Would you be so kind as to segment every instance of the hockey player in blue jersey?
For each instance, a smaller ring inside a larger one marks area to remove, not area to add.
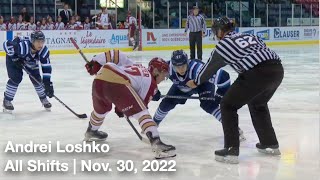
[[[208,81],[202,84],[195,89],[190,88],[186,84],[189,80],[194,79],[201,68],[205,64],[199,60],[188,60],[187,54],[182,50],[177,50],[172,53],[171,61],[169,61],[169,78],[173,83],[173,84],[166,95],[173,96],[180,96],[189,97],[195,94],[199,94],[199,97],[205,97],[214,98],[214,101],[210,100],[200,100],[200,107],[206,112],[214,116],[217,120],[221,122],[221,114],[219,105],[222,98],[225,93],[226,93],[230,86],[230,78],[228,73],[222,69],[221,69]],[[159,125],[168,113],[170,110],[174,109],[177,104],[185,104],[188,99],[168,98],[164,98],[161,102],[154,116],[154,121]],[[243,136],[243,132],[239,127],[239,137],[242,142],[246,138]],[[159,100],[161,94],[159,90],[156,96],[154,96],[153,100]],[[215,93],[215,84],[218,87]]]
[[[44,45],[45,41],[45,35],[40,31],[33,31],[30,37],[20,38],[22,37],[17,37],[13,40],[8,40],[3,43],[3,46],[6,53],[6,62],[7,72],[9,79],[6,85],[6,89],[4,93],[3,107],[5,112],[10,112],[15,109],[12,103],[19,85],[22,80],[23,76],[23,67],[25,67],[28,72],[40,82],[43,82],[43,85],[36,82],[30,77],[30,79],[37,93],[42,104],[46,110],[50,110],[52,104],[47,100],[46,95],[50,98],[53,97],[54,93],[52,82],[50,81],[52,68],[51,67],[49,56],[49,52],[48,48]],[[40,61],[43,76],[41,79],[39,68],[39,63]]]

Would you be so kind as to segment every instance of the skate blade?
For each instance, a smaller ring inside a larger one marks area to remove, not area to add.
[[[8,114],[12,114],[12,111],[14,110],[3,109],[3,112]]]
[[[265,154],[277,156],[282,154],[281,153],[279,149],[278,148],[276,149],[267,148],[265,149],[258,149],[257,148],[258,152]]]
[[[232,164],[237,164],[239,163],[238,156],[229,156],[231,155],[227,156],[221,156],[215,155],[215,160],[219,162],[227,163]]]
[[[89,138],[85,137],[83,140],[83,141],[90,142],[99,142],[106,141],[107,138],[100,139],[96,138]]]
[[[45,108],[46,111],[51,112],[51,108]]]
[[[155,159],[162,159],[175,157],[176,155],[175,151],[174,150],[172,151],[162,152],[158,152],[154,151],[155,153]]]

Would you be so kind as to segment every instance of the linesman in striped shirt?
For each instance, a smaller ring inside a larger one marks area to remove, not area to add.
[[[190,30],[189,35],[190,56],[190,59],[195,59],[195,45],[197,45],[197,55],[198,59],[202,60],[202,38],[205,36],[206,26],[205,18],[200,14],[199,15],[199,10],[197,6],[194,6],[193,9],[193,14],[189,15],[186,22],[185,33],[186,36],[188,29]]]
[[[190,80],[187,85],[194,88],[206,81],[222,67],[229,64],[235,71],[239,73],[238,77],[229,89],[223,98],[220,105],[221,111],[225,142],[224,149],[215,151],[215,160],[230,163],[238,163],[239,150],[238,117],[237,110],[247,104],[248,105],[252,121],[260,142],[255,145],[258,151],[264,153],[274,155],[280,155],[278,141],[272,125],[269,110],[267,104],[281,83],[283,78],[284,72],[279,56],[275,52],[268,48],[264,42],[258,37],[254,35],[234,32],[234,23],[228,17],[223,17],[215,20],[212,29],[213,32],[220,41],[216,46],[216,50],[212,52],[211,56],[205,66],[203,66],[195,80]]]

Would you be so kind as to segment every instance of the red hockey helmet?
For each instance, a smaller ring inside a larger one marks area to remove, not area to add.
[[[152,73],[154,69],[159,69],[157,70],[161,72],[165,71],[167,72],[169,71],[169,67],[168,63],[161,58],[157,57],[153,58],[149,63],[148,68],[151,73]]]

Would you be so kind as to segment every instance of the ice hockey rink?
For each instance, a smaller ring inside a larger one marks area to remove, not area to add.
[[[99,153],[80,153],[62,154],[54,153],[46,154],[36,153],[30,154],[24,153],[16,154],[3,152],[8,140],[17,143],[27,143],[31,141],[38,143],[45,143],[59,141],[63,144],[72,144],[81,143],[88,124],[88,119],[78,119],[54,99],[50,99],[53,107],[51,112],[46,112],[43,108],[30,81],[25,74],[14,101],[15,110],[12,115],[0,112],[1,179],[90,179],[192,179],[213,179],[274,180],[318,180],[320,176],[319,165],[319,73],[319,45],[296,45],[294,46],[271,46],[280,55],[285,71],[284,80],[269,104],[273,123],[278,139],[282,155],[278,157],[268,156],[258,153],[255,147],[258,139],[251,122],[250,115],[246,106],[239,111],[239,122],[247,140],[241,144],[239,159],[240,163],[236,165],[225,164],[214,161],[214,150],[223,148],[223,132],[221,124],[213,117],[204,112],[199,106],[198,100],[188,100],[186,104],[171,111],[159,128],[162,140],[177,147],[176,164],[177,172],[141,172],[142,162],[147,159],[153,159],[153,154],[149,146],[139,140],[125,119],[119,119],[116,114],[111,113],[107,116],[101,129],[107,132],[109,136],[106,142],[110,145],[110,152],[105,154]],[[79,54],[70,55],[51,55],[51,61],[53,69],[52,78],[56,95],[78,113],[85,113],[89,116],[92,110],[91,93],[92,76],[88,75],[84,66],[84,62]],[[72,169],[65,173],[33,173],[29,172],[15,173],[2,172],[8,159],[18,159],[27,160],[31,159],[40,160],[54,159],[64,162],[72,163],[73,159],[82,160],[92,160],[96,162],[109,162],[115,166],[118,160],[132,160],[139,169],[139,173],[113,171],[105,173],[79,172],[74,176]],[[151,58],[158,56],[166,59],[170,59],[171,51],[149,51],[145,52],[127,52],[128,56],[137,62],[146,65]],[[7,79],[4,57],[0,57],[0,93],[4,92]],[[167,80],[158,86],[164,95],[171,85],[171,81]],[[159,102],[150,102],[149,111],[154,114]],[[237,74],[230,68],[226,68],[234,81]],[[211,50],[207,49],[203,51],[205,59],[209,57]],[[139,129],[138,123],[133,120],[134,125]],[[90,58],[95,54],[85,54]]]

